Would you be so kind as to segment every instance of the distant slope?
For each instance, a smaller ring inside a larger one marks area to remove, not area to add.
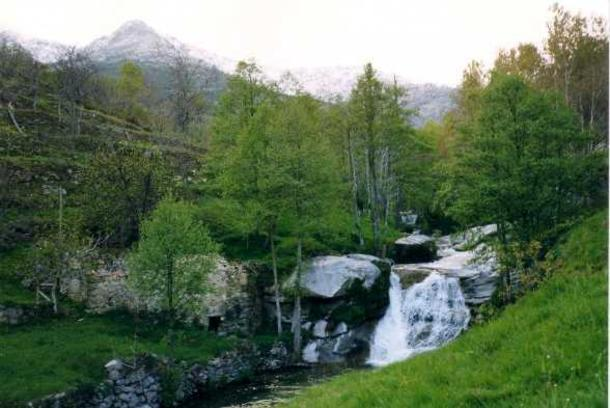
[[[145,23],[137,19],[125,23],[112,33],[94,40],[83,49],[88,52],[103,72],[113,75],[117,73],[120,65],[127,60],[136,61],[143,67],[151,84],[162,93],[167,87],[167,74],[168,56],[181,51],[201,64],[204,90],[209,101],[214,102],[226,83],[226,75],[232,73],[236,65],[236,61],[208,51],[200,47],[184,43],[170,36],[161,35]],[[348,97],[363,67],[354,66],[344,67],[337,66],[318,68],[296,69],[290,71],[301,84],[304,90],[321,99],[328,99],[335,96]],[[413,124],[419,127],[429,120],[440,121],[443,115],[454,107],[452,96],[455,90],[451,87],[433,84],[416,84],[396,75],[397,82],[408,90],[408,97],[405,106],[420,113],[413,118]],[[63,45],[42,40],[31,39],[11,32],[0,32],[0,39],[21,44],[42,62],[53,62],[61,53]],[[263,66],[263,70],[269,79],[278,81],[287,69]],[[394,81],[395,74],[380,72],[379,75],[384,82]]]
[[[297,407],[607,407],[607,233],[608,229],[607,212],[603,211],[590,218],[574,229],[557,249],[556,274],[539,289],[508,308],[495,320],[486,325],[474,328],[445,348],[375,371],[362,371],[341,376],[323,385],[308,389],[288,405]]]

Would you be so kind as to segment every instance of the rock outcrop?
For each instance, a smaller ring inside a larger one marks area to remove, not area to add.
[[[301,288],[305,293],[305,297],[330,298],[336,298],[344,295],[356,284],[361,284],[365,289],[370,289],[381,274],[378,264],[385,262],[373,256],[361,254],[351,254],[343,256],[321,256],[313,258],[306,263],[301,278]],[[295,286],[296,272],[285,284],[286,289]]]
[[[491,249],[484,244],[480,244],[475,249],[467,251],[460,251],[444,248],[444,256],[434,262],[396,265],[392,270],[400,277],[403,288],[424,280],[430,273],[435,272],[445,276],[458,278],[466,303],[471,306],[483,304],[490,299],[495,289],[498,276],[497,271],[497,263],[495,255]]]
[[[395,241],[394,246],[394,260],[398,263],[427,262],[434,260],[436,256],[436,246],[434,238],[415,231],[414,233],[401,238]]]
[[[376,321],[383,315],[389,302],[388,293],[391,261],[364,254],[352,254],[343,256],[328,256],[316,257],[307,263],[302,275],[301,284],[305,294],[302,300],[302,327],[306,345],[303,351],[304,360],[311,363],[332,363],[355,359],[364,359],[368,351],[370,337]],[[296,276],[294,273],[284,285],[284,290],[294,287]],[[287,321],[291,319],[291,304],[287,302],[283,308]],[[268,305],[272,306],[272,299],[268,299]]]

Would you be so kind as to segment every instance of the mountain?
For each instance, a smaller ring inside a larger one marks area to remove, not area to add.
[[[172,52],[179,50],[181,45],[177,42],[170,38],[163,37],[143,22],[138,20],[133,20],[124,24],[111,34],[94,40],[84,48],[94,61],[109,63],[120,62],[126,60],[133,60],[145,62],[162,62],[164,58]]]
[[[453,98],[455,89],[451,87],[427,83],[423,84],[413,83],[400,76],[378,71],[378,75],[383,82],[392,83],[396,79],[397,83],[407,89],[407,102],[405,107],[416,110],[418,114],[411,120],[416,127],[422,126],[428,120],[440,121],[444,115],[455,106]],[[347,98],[357,81],[358,76],[362,73],[363,67],[341,66],[343,67],[332,67],[299,69],[291,71],[302,86],[304,90],[324,100],[331,100],[336,97]],[[271,71],[270,76],[279,79],[280,73],[276,71]]]
[[[200,63],[203,71],[204,85],[206,96],[212,100],[216,99],[226,83],[226,75],[233,71],[237,61],[210,52],[198,46],[187,44],[169,36],[163,36],[141,20],[133,20],[125,23],[109,35],[98,38],[83,48],[99,66],[102,71],[113,75],[117,74],[121,63],[126,60],[134,60],[143,67],[151,83],[156,84],[159,89],[163,90],[168,77],[167,64],[169,56],[177,52],[184,53]],[[416,110],[419,114],[413,120],[414,126],[420,126],[429,120],[439,121],[454,105],[452,97],[454,88],[432,84],[420,84],[412,83],[401,77],[389,73],[379,72],[380,79],[389,83],[395,80],[407,89],[408,94],[406,107]],[[329,100],[338,96],[344,99],[348,96],[358,77],[362,71],[362,67],[344,66],[294,69],[290,71],[306,91],[323,100]],[[53,62],[61,53],[63,45],[55,43],[23,37],[9,32],[2,32],[0,37],[20,44],[30,51],[35,58],[43,62]],[[271,80],[279,81],[286,70],[275,67],[262,66],[264,73]]]
[[[20,45],[30,52],[35,59],[43,63],[50,63],[55,61],[61,54],[65,50],[66,46],[56,42],[48,41],[29,37],[7,30],[3,31],[0,31],[0,42],[5,42],[11,44],[16,44]]]
[[[109,35],[98,38],[83,48],[96,63],[102,72],[112,75],[117,75],[123,62],[127,60],[136,61],[143,69],[149,82],[163,94],[166,90],[169,76],[168,66],[170,58],[178,53],[188,55],[200,64],[203,91],[208,100],[215,100],[226,84],[226,75],[221,68],[222,58],[211,53],[207,53],[203,50],[185,44],[172,37],[161,35],[145,23],[139,20],[133,20],[125,23]]]

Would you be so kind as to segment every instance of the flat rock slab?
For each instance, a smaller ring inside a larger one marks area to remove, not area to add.
[[[391,270],[400,277],[402,287],[406,288],[425,279],[430,273],[435,272],[446,276],[459,278],[462,291],[467,304],[478,305],[489,300],[495,289],[497,278],[496,270],[497,266],[495,256],[487,251],[485,245],[479,245],[476,250],[466,251],[453,251],[446,256],[433,262],[395,265]]]
[[[394,258],[397,263],[411,263],[432,261],[436,256],[436,246],[434,238],[420,233],[414,233],[396,240],[394,244],[394,250],[395,254]]]

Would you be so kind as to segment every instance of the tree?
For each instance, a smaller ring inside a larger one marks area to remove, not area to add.
[[[272,121],[269,160],[276,163],[268,180],[272,181],[281,216],[288,225],[287,233],[296,243],[296,280],[292,323],[293,339],[293,351],[300,354],[301,346],[301,291],[300,284],[303,268],[303,242],[320,229],[321,215],[327,208],[332,208],[337,205],[336,187],[338,183],[337,172],[333,167],[332,150],[320,127],[320,107],[318,102],[307,94],[298,94],[282,101],[278,108]]]
[[[196,217],[196,208],[189,203],[177,201],[170,196],[160,201],[150,217],[141,222],[141,238],[134,250],[130,253],[127,259],[129,270],[129,283],[138,294],[159,302],[158,307],[167,313],[171,342],[174,322],[178,315],[200,310],[202,297],[206,290],[206,277],[214,268],[219,247],[210,237],[206,228]]]
[[[277,182],[280,178],[278,163],[270,155],[273,147],[269,128],[273,119],[274,108],[271,104],[260,106],[248,125],[239,135],[225,162],[226,166],[222,175],[222,185],[225,198],[235,200],[241,204],[242,211],[249,217],[258,220],[252,227],[267,235],[270,252],[275,295],[277,332],[281,335],[282,329],[276,245],[278,228],[282,202],[277,197],[282,194],[281,187]],[[246,231],[250,233],[255,231]]]
[[[217,175],[222,174],[227,164],[226,160],[236,145],[240,135],[247,133],[250,122],[261,105],[276,98],[276,90],[264,80],[260,67],[254,62],[239,61],[234,75],[229,76],[226,88],[219,98],[211,123],[210,157],[207,172]]]
[[[175,127],[179,131],[186,132],[190,125],[201,119],[204,108],[204,97],[201,88],[203,81],[201,68],[197,62],[184,53],[180,52],[174,54],[169,56],[169,101]]]
[[[495,61],[494,66],[494,70],[507,74],[520,76],[531,85],[542,85],[545,73],[545,61],[535,45],[527,43],[523,44],[519,44],[518,48],[513,48],[508,51],[501,50]]]
[[[235,76],[230,77],[227,89],[222,96],[212,123],[212,158],[209,164],[217,179],[225,199],[236,200],[248,218],[257,219],[256,224],[251,226],[254,230],[242,231],[248,235],[258,229],[266,234],[270,250],[275,296],[277,332],[281,334],[282,328],[276,245],[281,203],[276,196],[281,193],[276,182],[279,170],[276,162],[270,158],[271,141],[269,128],[273,117],[277,98],[273,90],[264,83],[260,70],[255,63],[242,62],[238,63]]]
[[[60,98],[67,107],[70,120],[72,134],[76,136],[80,135],[80,124],[83,107],[93,90],[92,86],[96,71],[95,65],[87,53],[78,50],[74,47],[69,47],[63,54],[54,65],[58,83],[58,94]],[[61,105],[58,105],[58,112],[61,112]]]
[[[355,131],[361,139],[363,144],[365,163],[369,209],[373,233],[373,246],[379,255],[381,248],[381,209],[382,203],[379,189],[377,164],[380,147],[380,142],[378,132],[378,117],[380,113],[383,87],[370,63],[365,66],[364,72],[358,79],[356,87],[352,91],[350,105]]]
[[[448,211],[464,223],[494,222],[498,224],[501,240],[506,244],[509,229],[514,240],[525,242],[544,240],[550,231],[577,211],[587,193],[580,188],[585,185],[590,169],[582,165],[589,162],[582,152],[582,145],[586,143],[585,135],[579,130],[573,113],[562,103],[557,104],[552,93],[535,90],[518,77],[494,74],[490,85],[482,92],[480,110],[468,136],[468,147],[459,152],[457,166],[453,177],[458,178],[455,198]]]
[[[549,58],[548,69],[548,77],[549,86],[561,92],[565,103],[572,107],[581,116],[581,127],[597,132],[599,136],[598,142],[605,144],[607,140],[608,122],[608,41],[606,29],[607,22],[601,18],[587,19],[578,14],[574,15],[556,4],[552,7],[553,19],[548,25],[548,37],[545,44],[545,49]]]
[[[377,77],[371,64],[367,64],[351,94],[349,102],[350,127],[348,131],[346,143],[352,176],[352,189],[362,189],[363,193],[353,193],[352,200],[358,203],[359,197],[366,197],[366,204],[370,217],[373,235],[373,247],[377,255],[385,256],[386,248],[385,237],[390,221],[390,214],[394,210],[401,194],[400,184],[396,170],[398,161],[408,151],[409,139],[413,135],[408,121],[411,113],[402,107],[407,92],[395,83],[385,86]],[[359,211],[357,206],[353,205],[357,218]]]
[[[23,134],[24,132],[16,117],[14,111],[16,107],[23,107],[28,106],[36,110],[40,85],[40,80],[43,70],[43,66],[39,63],[24,49],[20,46],[15,44],[10,44],[5,41],[0,41],[0,107],[6,107],[10,119],[15,128],[19,133]]]
[[[82,199],[83,213],[85,228],[98,239],[104,241],[106,245],[128,246],[139,238],[139,223],[153,208],[162,195],[167,192],[170,182],[170,174],[166,161],[159,152],[153,149],[143,149],[130,144],[121,143],[101,148],[95,155],[82,173],[84,188]]]
[[[148,115],[144,102],[146,98],[150,96],[150,91],[147,87],[143,71],[137,64],[131,61],[127,61],[121,65],[120,72],[116,86],[117,90],[118,102],[124,114],[126,114],[128,119],[140,123],[145,123]]]

